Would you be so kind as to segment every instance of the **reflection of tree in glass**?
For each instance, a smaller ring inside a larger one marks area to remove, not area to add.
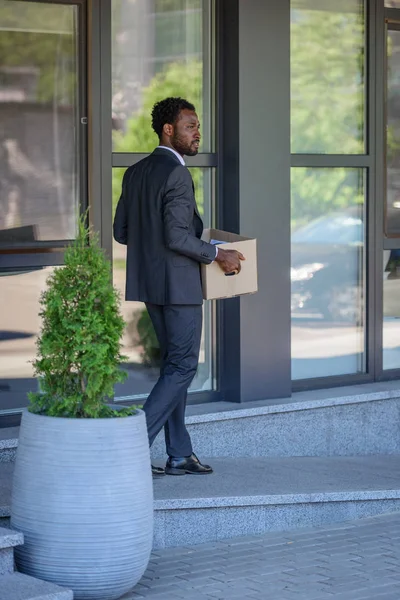
[[[291,108],[292,152],[299,153],[353,154],[364,152],[363,136],[364,114],[364,19],[361,2],[353,0],[346,12],[338,12],[338,9],[320,10],[293,10],[291,29]]]
[[[291,168],[291,175],[291,220],[292,230],[313,220],[336,210],[345,209],[364,202],[363,170],[347,168]]]
[[[201,97],[202,65],[198,60],[187,63],[172,63],[161,73],[157,74],[143,91],[143,102],[141,110],[128,121],[126,133],[114,130],[114,152],[151,152],[158,144],[158,139],[151,126],[151,111],[154,104],[161,99],[171,96],[181,96],[187,99],[195,105],[201,122],[202,108]],[[196,192],[196,199],[201,215],[204,204],[202,176],[200,169],[191,169]],[[114,211],[120,194],[122,178],[125,169],[113,169],[113,203]]]
[[[28,77],[30,72],[31,76],[34,80],[29,87],[29,95],[28,100],[45,103],[53,101],[65,104],[73,103],[76,83],[75,58],[75,48],[73,14],[70,6],[54,5],[23,2],[0,1],[0,64],[3,78],[13,74]],[[60,68],[63,72],[62,78],[63,84],[62,88],[55,86],[56,79],[55,74]]]
[[[293,153],[328,154],[355,154],[364,152],[364,18],[361,1],[355,0],[349,3],[346,11],[325,6],[326,10],[312,10],[300,8],[306,4],[294,0],[291,27],[291,132]],[[292,227],[295,228],[333,210],[346,208],[363,202],[362,171],[341,168],[329,169],[315,169],[292,168]]]

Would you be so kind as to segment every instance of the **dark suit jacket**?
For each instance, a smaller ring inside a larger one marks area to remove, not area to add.
[[[183,166],[171,151],[157,148],[152,154],[136,164],[128,168],[124,175],[121,195],[117,207],[114,222],[114,239],[127,247],[126,300],[141,301],[159,305],[174,304],[201,304],[203,300],[200,273],[200,263],[210,264],[216,256],[216,248],[200,239],[203,229],[203,224],[197,209],[194,194],[193,182],[187,167]]]

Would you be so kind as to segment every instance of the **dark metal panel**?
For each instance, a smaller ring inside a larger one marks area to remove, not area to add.
[[[295,154],[291,156],[291,167],[308,167],[325,168],[340,167],[367,168],[371,166],[372,158],[368,155],[345,155],[301,154]]]
[[[240,325],[241,339],[241,400],[246,401],[291,396],[290,351],[290,144],[290,0],[247,0],[239,3],[239,70],[240,208],[240,228],[243,235],[257,238],[258,256],[259,290],[256,295],[241,297]]]
[[[239,34],[238,30],[239,22],[238,0],[223,0],[217,3],[217,42],[217,105],[219,109],[219,116],[217,134],[217,147],[219,158],[219,168],[217,172],[217,190],[216,223],[218,228],[237,233],[240,228],[239,175],[239,130],[237,126],[239,115]],[[217,360],[218,388],[226,401],[240,402],[240,298],[216,301],[217,327]]]
[[[377,7],[378,11],[377,16],[380,19],[385,19],[388,21],[396,23],[400,22],[400,10],[398,9],[389,8],[385,8],[381,5],[384,4],[378,0],[378,4]]]
[[[112,167],[128,167],[137,163],[148,156],[150,153],[112,153]],[[188,167],[214,167],[218,166],[218,161],[217,154],[213,153],[208,154],[204,153],[191,157],[185,157],[185,162]]]
[[[0,274],[7,274],[6,270],[13,270],[14,268],[22,271],[26,270],[28,271],[32,268],[38,268],[48,266],[56,266],[64,264],[64,253],[62,252],[55,251],[54,252],[21,254],[2,254],[0,257]]]

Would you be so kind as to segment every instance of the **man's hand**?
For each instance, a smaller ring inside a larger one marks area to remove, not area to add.
[[[241,253],[236,250],[225,250],[218,246],[218,252],[217,256],[215,260],[219,265],[222,270],[226,273],[233,273],[238,274],[241,270],[241,261],[245,260],[245,258],[242,253]]]

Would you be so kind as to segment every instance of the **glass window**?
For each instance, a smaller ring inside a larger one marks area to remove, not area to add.
[[[365,88],[365,18],[364,2],[360,0],[349,0],[345,2],[333,3],[327,0],[291,0],[291,153],[320,154],[362,154],[365,150],[364,136]]]
[[[383,369],[396,369],[400,368],[400,346],[399,342],[400,336],[400,248],[393,250],[384,250],[383,257]]]
[[[128,356],[128,361],[123,367],[128,371],[128,378],[124,384],[116,386],[115,399],[130,398],[148,394],[156,382],[159,374],[159,349],[155,334],[144,304],[137,302],[127,302],[123,300],[121,307],[126,323],[125,333],[123,339],[123,354]],[[198,370],[189,391],[209,390],[213,389],[212,348],[212,302],[205,302],[203,306],[203,329]],[[205,169],[195,168],[191,170],[195,187],[196,201],[205,227],[210,227],[212,220],[212,211],[213,169]],[[113,241],[113,281],[123,299],[125,295],[126,267],[126,247]],[[126,169],[114,168],[113,173],[113,215],[120,194],[122,177]]]
[[[387,40],[387,73],[386,116],[387,120],[386,129],[386,209],[385,229],[388,236],[400,236],[400,121],[399,117],[400,103],[400,31],[396,30],[389,30]]]
[[[151,152],[158,141],[151,127],[149,116],[155,102],[169,96],[182,96],[194,104],[200,118],[202,129],[202,144],[199,152],[212,152],[211,93],[211,29],[208,25],[211,11],[211,0],[134,0],[112,0],[112,97],[113,147],[115,152]]]
[[[291,302],[292,322],[292,379],[303,379],[361,372],[365,371],[364,338],[364,284],[365,280],[364,249],[365,234],[364,211],[364,173],[362,169],[339,168],[292,168]]]
[[[385,0],[385,7],[390,8],[400,8],[400,0]]]
[[[70,240],[75,236],[78,199],[77,134],[78,103],[77,6],[72,6],[32,2],[0,0],[0,243],[41,240]]]

